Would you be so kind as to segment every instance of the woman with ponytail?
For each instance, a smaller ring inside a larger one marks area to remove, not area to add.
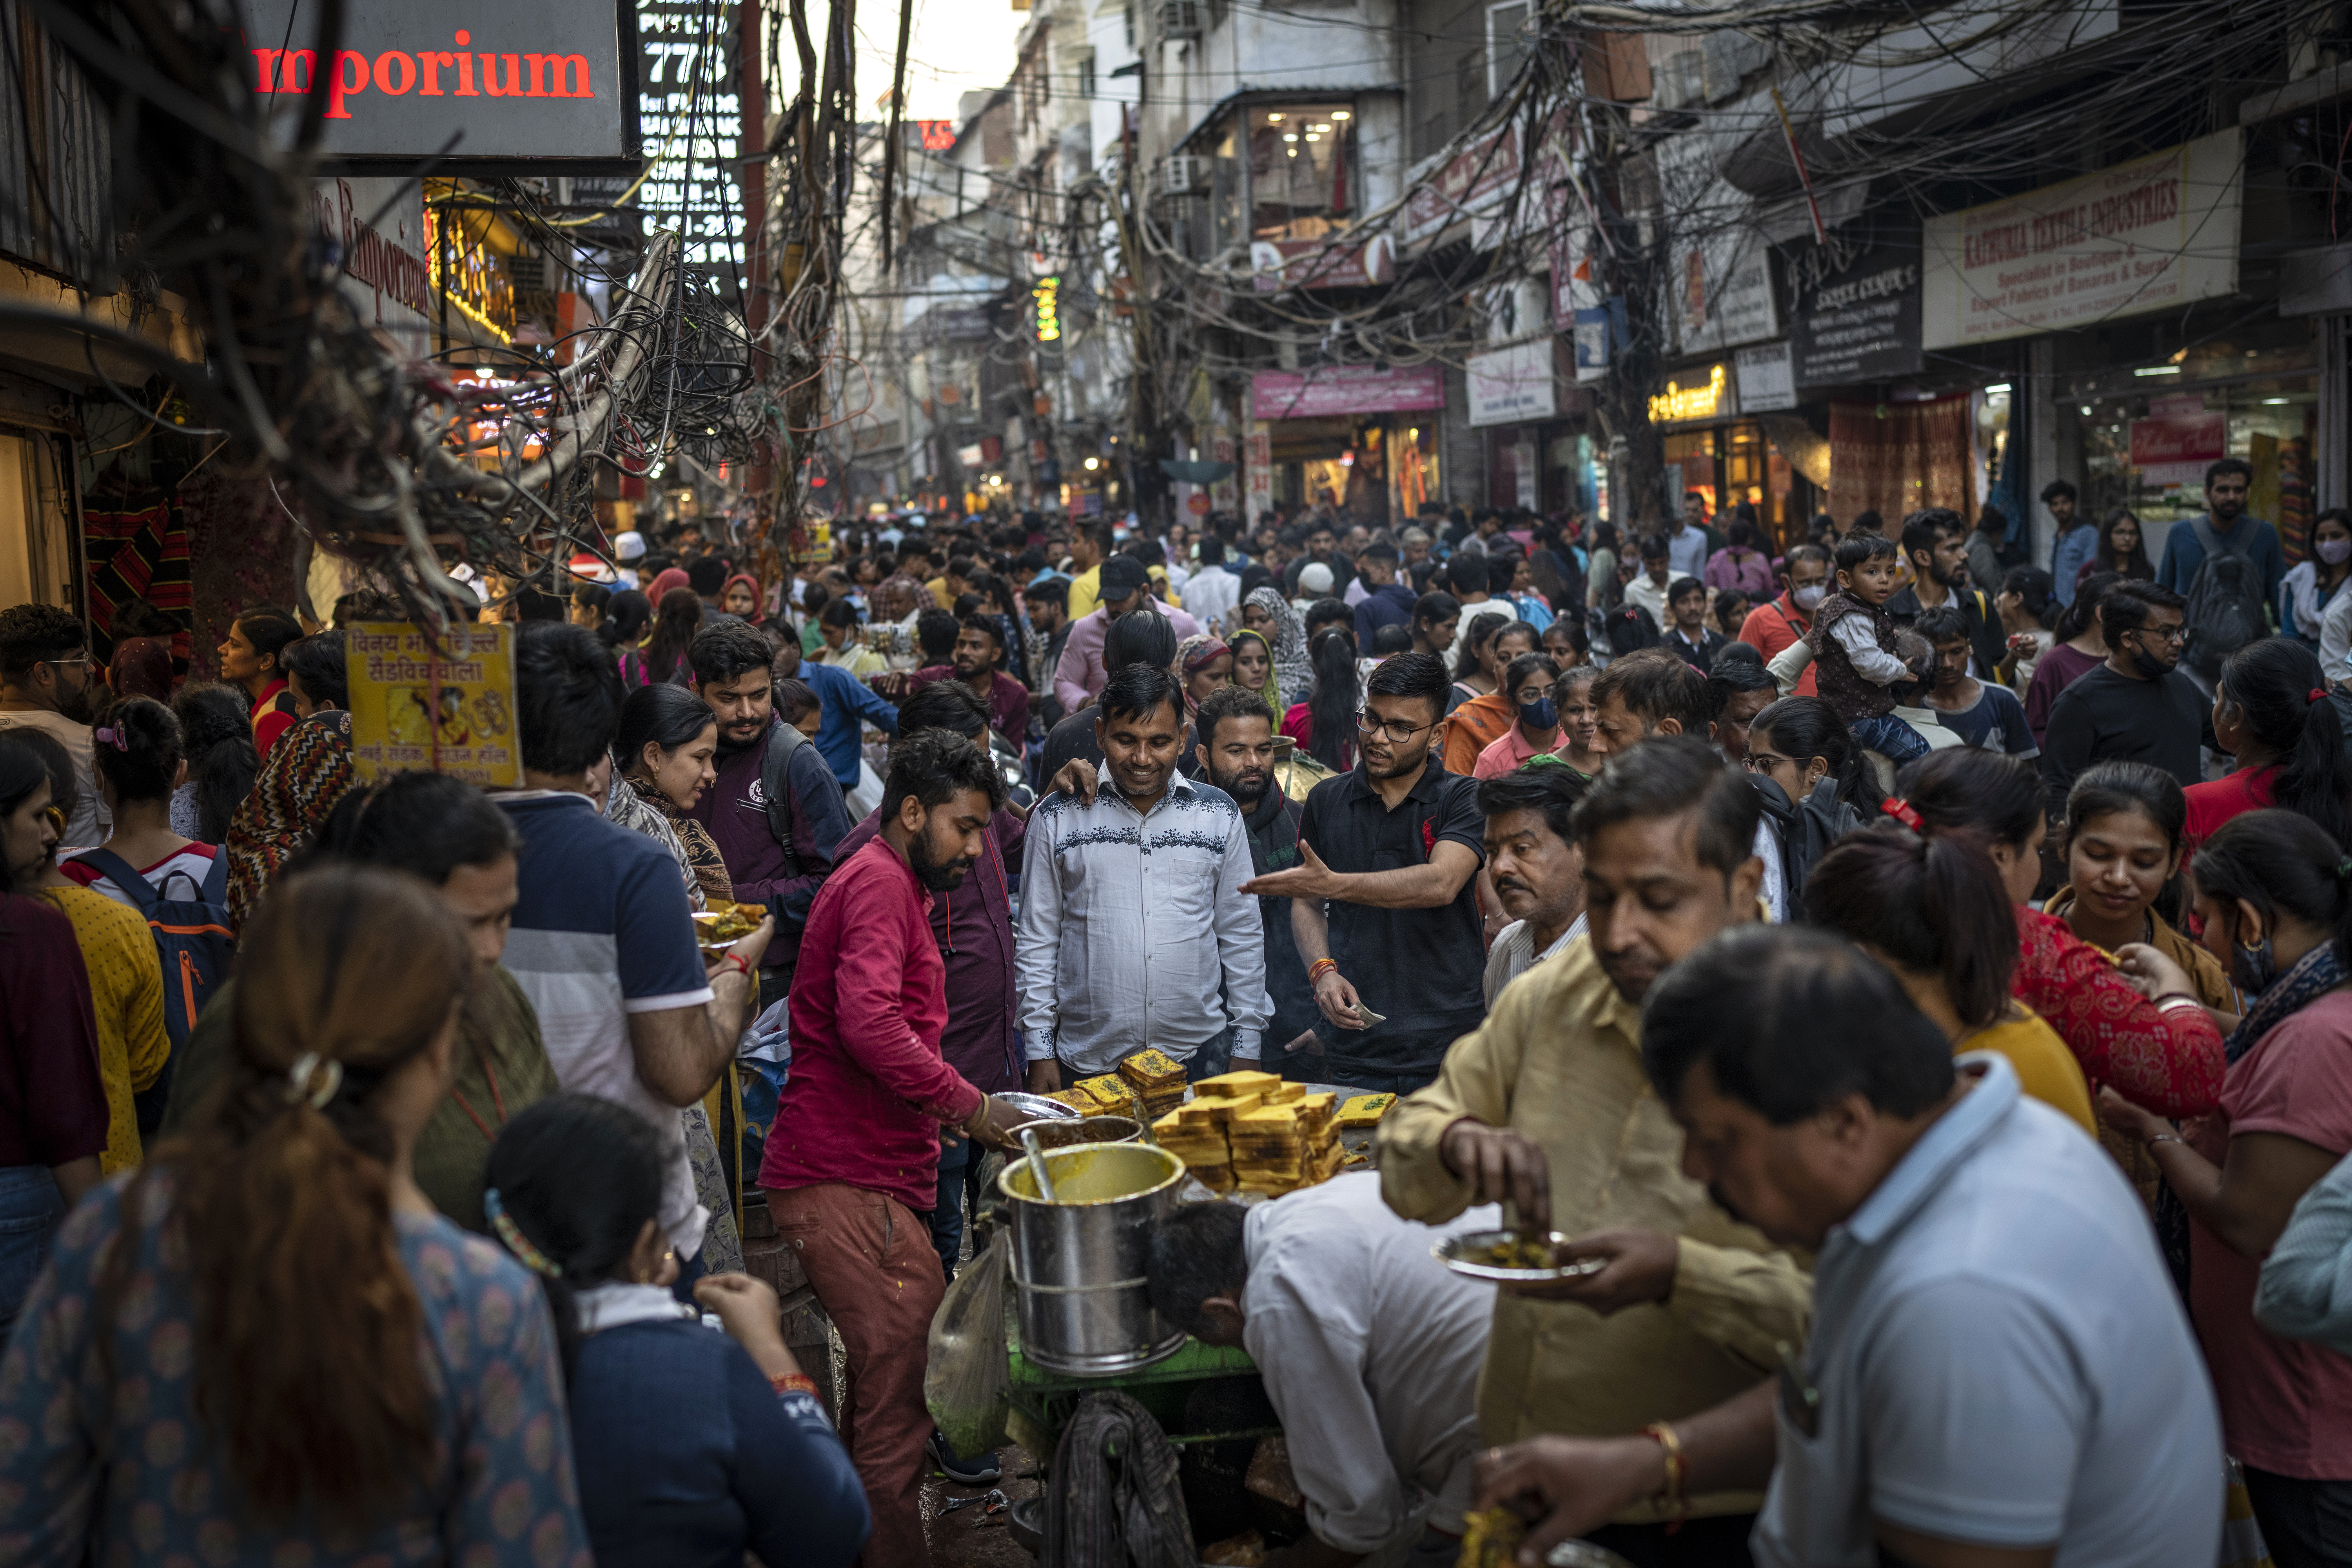
[[[2251,643],[2225,659],[2218,681],[2211,721],[2220,748],[2234,756],[2237,766],[2226,778],[2188,786],[2187,841],[2192,849],[2238,815],[2273,805],[2308,817],[2341,847],[2352,847],[2352,762],[2347,762],[2341,720],[2326,695],[2317,656],[2294,637],[2279,637]]]
[[[1807,921],[1843,936],[1888,968],[1919,1010],[1944,1031],[1955,1052],[1994,1050],[2015,1066],[2024,1092],[2068,1116],[2094,1138],[2098,1132],[2088,1088],[2079,1065],[2047,1023],[2011,997],[2010,983],[2018,957],[2014,915],[1999,872],[1979,838],[1958,835],[1927,836],[1894,826],[1848,837],[1813,867],[1802,897]]]
[[[2184,1239],[2188,1298],[2221,1407],[2228,1452],[2243,1466],[2255,1518],[2281,1566],[2343,1561],[2336,1538],[2323,1539],[2323,1521],[2352,1510],[2352,1359],[2314,1344],[2281,1337],[2254,1321],[2253,1306],[2261,1268],[2303,1194],[2352,1149],[2352,1002],[2346,944],[2352,932],[2352,858],[2307,816],[2267,808],[2235,816],[2203,844],[2190,871],[2205,946],[2227,963],[2249,1004],[2242,1018],[2229,1018],[2228,1070],[2217,1113],[2180,1126],[2108,1095],[2099,1101],[2103,1121],[2147,1148],[2175,1201],[2158,1211],[2158,1227],[2178,1269]],[[2184,985],[2179,967],[2161,962],[2150,972],[2157,986]],[[2186,1216],[2168,1226],[2174,1204]]]
[[[1352,770],[1356,755],[1356,717],[1362,705],[1354,640],[1349,633],[1334,628],[1318,632],[1309,648],[1315,680],[1305,700],[1290,707],[1283,718],[1280,732],[1294,739],[1309,756],[1336,773]]]
[[[366,867],[330,867],[286,879],[246,927],[235,1003],[235,1061],[205,1119],[154,1149],[140,1173],[98,1189],[68,1219],[0,1366],[0,1425],[17,1436],[0,1451],[0,1534],[22,1563],[182,1560],[229,1563],[431,1560],[527,1568],[591,1560],[575,1498],[554,1331],[528,1271],[436,1214],[411,1174],[415,1141],[447,1093],[460,1009],[477,978],[464,928],[417,879]]]
[[[2018,951],[2011,994],[2048,1022],[2071,1049],[2093,1088],[2111,1086],[2126,1100],[2165,1116],[2201,1116],[2219,1101],[2223,1065],[2220,1033],[2191,989],[2151,986],[2149,959],[2162,956],[2145,944],[2132,944],[2112,956],[2076,937],[2063,921],[2028,906],[2040,881],[2046,823],[2041,779],[2032,762],[1975,748],[1952,748],[1932,753],[1904,769],[1890,813],[1931,837],[1950,833],[1973,835],[1987,849],[2014,908]]]
[[[711,1334],[670,1290],[678,1267],[657,1222],[666,1158],[656,1135],[643,1120],[606,1100],[567,1093],[544,1100],[513,1120],[491,1150],[485,1198],[495,1237],[541,1280],[562,1350],[583,1511],[597,1562],[637,1568],[735,1568],[751,1551],[764,1563],[839,1568],[858,1555],[871,1527],[863,1484],[782,1334],[777,1295],[767,1284],[742,1273],[707,1274],[693,1286],[699,1307],[719,1316],[726,1333]]]

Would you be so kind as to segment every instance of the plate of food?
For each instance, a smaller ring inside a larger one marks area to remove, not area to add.
[[[1433,1255],[1452,1271],[1472,1278],[1498,1282],[1541,1283],[1596,1274],[1607,1266],[1607,1258],[1562,1259],[1559,1252],[1571,1238],[1559,1232],[1535,1233],[1497,1230],[1465,1233],[1449,1237],[1433,1247]]]
[[[690,914],[696,927],[697,944],[706,958],[715,959],[722,955],[737,942],[752,933],[766,914],[762,906],[713,901],[709,909]]]

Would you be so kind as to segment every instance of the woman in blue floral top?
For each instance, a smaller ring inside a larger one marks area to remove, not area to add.
[[[334,866],[279,884],[247,928],[233,1005],[237,1063],[186,1135],[158,1145],[144,1169],[98,1190],[68,1218],[0,1362],[0,1562],[34,1567],[174,1562],[267,1568],[333,1563],[449,1563],[469,1568],[587,1568],[591,1555],[580,1514],[554,1332],[537,1284],[509,1256],[437,1215],[409,1173],[414,1142],[448,1089],[458,1007],[474,977],[465,932],[424,883],[371,868]]]

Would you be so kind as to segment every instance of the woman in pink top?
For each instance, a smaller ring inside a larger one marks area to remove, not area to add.
[[[1737,590],[1754,603],[1769,597],[1777,586],[1770,558],[1757,548],[1756,526],[1743,514],[1735,518],[1727,529],[1728,543],[1706,560],[1703,580],[1711,590]]]
[[[1551,655],[1533,652],[1515,658],[1506,669],[1503,690],[1509,694],[1517,709],[1517,721],[1480,752],[1472,773],[1480,779],[1515,771],[1538,755],[1556,755],[1587,776],[1597,771],[1601,759],[1593,748],[1595,730],[1589,689],[1596,671],[1589,666],[1573,667],[1563,673]]]
[[[2343,1561],[2322,1539],[2317,1521],[2352,1510],[2352,1358],[2262,1329],[2252,1313],[2259,1270],[2303,1194],[2352,1149],[2352,1003],[2343,947],[2352,918],[2352,857],[2304,816],[2268,808],[2243,814],[2222,826],[2197,855],[2193,899],[2207,947],[2226,962],[2252,1005],[2242,1019],[2224,1017],[2228,1067],[2219,1110],[2179,1127],[2103,1090],[2099,1112],[2109,1128],[2144,1143],[2187,1216],[2189,1305],[2220,1403],[2229,1452],[2243,1465],[2255,1515],[2281,1566]],[[2189,992],[2186,976],[2159,954],[2144,970],[2158,992]]]

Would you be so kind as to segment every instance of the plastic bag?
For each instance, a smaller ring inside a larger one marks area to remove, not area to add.
[[[972,1456],[990,1452],[1004,1444],[1010,1400],[1004,1289],[1008,1268],[1009,1234],[1001,1229],[949,1285],[930,1327],[923,1386],[927,1408],[956,1454]]]

